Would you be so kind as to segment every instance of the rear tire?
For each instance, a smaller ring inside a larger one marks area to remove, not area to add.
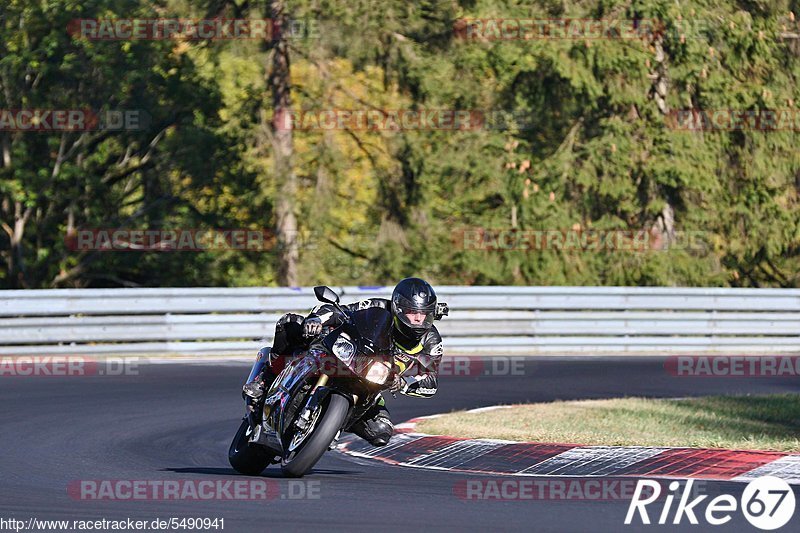
[[[262,446],[250,444],[247,432],[249,428],[248,420],[244,418],[229,448],[228,456],[231,466],[238,472],[248,475],[258,475],[271,463],[274,456],[267,449]]]
[[[343,396],[336,393],[331,393],[325,408],[316,427],[292,458],[282,464],[282,471],[285,477],[301,477],[310,471],[326,451],[343,425],[350,409],[350,402]]]

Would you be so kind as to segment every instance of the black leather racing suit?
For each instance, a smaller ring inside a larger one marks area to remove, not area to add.
[[[439,365],[443,354],[442,339],[436,327],[432,326],[420,339],[405,337],[396,327],[392,329],[394,361],[401,368],[401,377],[404,382],[400,392],[408,396],[428,398],[437,393]],[[375,445],[380,446],[387,444],[393,432],[393,427],[382,396],[375,407],[347,429]],[[343,322],[343,318],[337,309],[331,304],[323,304],[314,308],[308,317],[319,317],[324,328],[337,326]],[[375,307],[391,310],[391,304],[389,300],[378,298],[373,298],[342,306],[346,310],[355,311]]]

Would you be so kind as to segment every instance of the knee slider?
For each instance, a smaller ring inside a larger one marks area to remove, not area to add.
[[[382,446],[387,445],[393,434],[393,424],[388,418],[382,417],[378,417],[370,424],[372,427],[372,432],[374,436],[370,439],[370,443],[376,446]]]

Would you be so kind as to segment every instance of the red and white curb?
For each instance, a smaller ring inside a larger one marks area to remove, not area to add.
[[[496,475],[529,476],[671,478],[747,482],[762,476],[772,476],[780,478],[791,484],[800,485],[800,455],[779,452],[712,449],[629,446],[587,446],[568,444],[549,444],[487,439],[468,439],[416,433],[416,424],[421,420],[438,416],[414,418],[395,427],[396,431],[389,444],[383,447],[375,447],[354,436],[343,439],[337,448],[348,455],[381,461],[389,464],[408,467]]]

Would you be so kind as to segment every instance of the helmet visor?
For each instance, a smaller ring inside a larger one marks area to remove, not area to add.
[[[394,314],[402,323],[411,328],[417,330],[427,330],[432,326],[435,315],[435,304],[422,307],[403,298],[397,298],[392,303]]]

